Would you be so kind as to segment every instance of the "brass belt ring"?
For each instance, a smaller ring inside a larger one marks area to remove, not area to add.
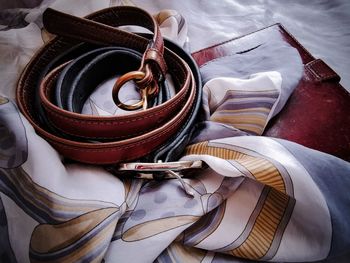
[[[131,80],[142,80],[145,76],[146,74],[142,71],[132,71],[125,74],[119,78],[116,82],[113,87],[112,94],[113,99],[116,105],[120,108],[126,110],[134,110],[139,109],[144,106],[145,103],[147,103],[147,93],[143,92],[142,91],[141,100],[133,104],[126,104],[120,101],[119,96],[119,92],[122,86],[127,82]]]

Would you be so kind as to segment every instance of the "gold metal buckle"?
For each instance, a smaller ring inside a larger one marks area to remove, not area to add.
[[[116,82],[113,87],[112,94],[113,99],[115,103],[119,108],[130,111],[139,109],[143,107],[143,110],[147,109],[148,105],[148,96],[153,95],[157,91],[157,87],[151,87],[150,83],[152,79],[151,72],[148,66],[145,67],[145,72],[140,70],[134,71],[129,72],[118,78]],[[124,84],[130,80],[134,80],[138,85],[140,90],[141,100],[133,104],[126,104],[120,101],[119,97],[119,93],[121,88]],[[145,86],[140,88],[141,85],[144,85],[145,81],[147,83]]]

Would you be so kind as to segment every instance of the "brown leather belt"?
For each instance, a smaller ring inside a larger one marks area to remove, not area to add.
[[[24,70],[19,81],[17,91],[17,101],[20,109],[39,134],[52,144],[63,156],[80,162],[96,164],[110,164],[139,159],[154,161],[160,160],[171,161],[180,153],[188,140],[200,105],[201,89],[200,77],[196,65],[188,54],[171,42],[165,40],[165,46],[157,24],[151,15],[139,8],[122,6],[105,9],[92,14],[85,18],[79,18],[50,9],[46,10],[43,17],[44,26],[49,32],[59,35],[39,50]],[[125,74],[117,80],[113,90],[113,100],[124,109],[144,107],[142,111],[134,111],[122,116],[96,116],[81,114],[82,105],[93,90],[85,84],[96,81],[115,68],[118,74]],[[127,80],[134,80],[139,89],[141,98],[137,105],[126,105],[119,101],[118,91]],[[153,32],[150,38],[120,30],[115,27],[124,25],[136,25],[145,27]],[[161,90],[166,83],[166,74],[171,75],[177,93],[173,97],[165,96]],[[116,58],[116,68],[109,63]],[[81,44],[80,40],[88,43]],[[145,107],[147,104],[153,107]]]

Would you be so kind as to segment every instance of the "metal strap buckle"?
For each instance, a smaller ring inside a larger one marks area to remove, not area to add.
[[[121,163],[117,169],[119,173],[131,172],[135,178],[144,179],[159,179],[178,179],[180,182],[185,192],[194,198],[194,194],[191,188],[189,188],[182,178],[190,174],[195,169],[202,169],[203,165],[202,161],[179,161],[177,162],[169,162],[147,163],[136,162],[130,163]]]
[[[202,168],[202,161],[179,161],[175,162],[169,162],[147,163],[136,162],[128,163],[124,163],[120,164],[118,170],[121,171],[128,171],[135,172],[141,174],[140,176],[142,177],[142,174],[146,174],[145,177],[149,177],[146,175],[157,173],[161,173],[169,171],[178,172],[182,172],[190,169],[201,168]],[[169,178],[174,178],[171,174]],[[144,178],[147,179],[155,179],[153,178]]]

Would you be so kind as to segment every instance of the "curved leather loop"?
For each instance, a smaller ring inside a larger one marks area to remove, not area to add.
[[[70,63],[60,75],[56,85],[56,94],[61,100],[67,102],[66,108],[62,108],[72,112],[81,113],[84,103],[88,98],[89,96],[100,83],[109,78],[114,76],[116,72],[123,74],[133,70],[138,67],[142,58],[142,53],[123,48],[98,48],[76,59]],[[58,91],[65,87],[68,90],[62,94]]]
[[[201,93],[200,77],[196,65],[189,55],[179,47],[169,41],[165,41],[164,58],[169,67],[168,72],[174,82],[176,94],[170,97],[166,81],[160,82],[161,88],[158,96],[154,102],[153,107],[144,111],[130,113],[124,116],[114,116],[108,117],[85,115],[80,113],[83,104],[98,83],[109,77],[115,71],[119,74],[132,70],[139,65],[145,56],[141,55],[153,35],[140,36],[135,34],[127,33],[130,39],[126,40],[117,38],[114,26],[126,23],[128,18],[118,22],[115,18],[115,12],[120,7],[115,7],[99,11],[88,17],[108,26],[108,30],[114,37],[113,46],[104,47],[88,44],[80,44],[70,38],[64,37],[57,37],[47,44],[34,56],[21,76],[17,90],[17,98],[20,109],[33,125],[37,132],[50,142],[65,157],[86,163],[107,164],[138,159],[148,160],[159,159],[166,161],[173,160],[184,147],[183,143],[188,139],[199,105]],[[118,59],[122,66],[104,71],[103,69]],[[98,31],[94,32],[101,44],[108,45],[113,43],[103,43],[106,37]],[[87,41],[96,44],[96,37],[91,41]],[[100,76],[95,79],[90,75],[96,75]],[[36,90],[39,84],[40,92]],[[88,34],[83,37],[90,38]],[[39,100],[36,94],[40,94]],[[88,83],[94,84],[89,87]]]

